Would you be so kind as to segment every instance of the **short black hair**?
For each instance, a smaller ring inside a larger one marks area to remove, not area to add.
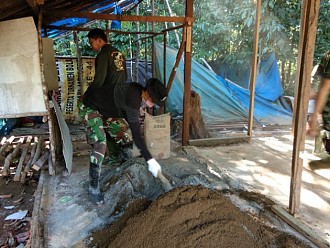
[[[98,28],[94,28],[96,29],[92,29],[88,34],[88,38],[92,38],[95,39],[100,38],[106,42],[107,42],[107,37],[105,33],[102,29]]]
[[[166,88],[162,82],[156,78],[151,78],[146,81],[146,87],[145,85],[146,90],[154,103],[161,107],[165,105],[165,103],[167,96],[167,92]]]

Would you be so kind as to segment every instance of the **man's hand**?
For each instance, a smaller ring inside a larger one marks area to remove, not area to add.
[[[161,171],[161,167],[159,163],[153,158],[147,161],[148,165],[148,169],[154,177],[157,177],[159,171],[160,173]]]

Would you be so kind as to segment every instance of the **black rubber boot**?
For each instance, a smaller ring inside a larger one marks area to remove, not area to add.
[[[99,182],[100,174],[100,166],[96,164],[92,163],[90,163],[89,172],[90,184],[89,189],[89,193],[90,199],[94,204],[99,205],[103,204],[104,202],[104,198],[100,190]]]

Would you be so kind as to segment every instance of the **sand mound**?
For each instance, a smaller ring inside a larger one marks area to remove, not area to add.
[[[107,229],[93,234],[94,242],[98,247],[117,247],[134,248],[141,247],[145,248],[152,247],[162,248],[169,247],[208,247],[206,248],[216,247],[310,247],[302,241],[291,235],[283,232],[260,221],[260,220],[240,211],[229,199],[219,192],[211,190],[202,186],[182,186],[171,191],[163,195],[150,204],[150,201],[142,199],[133,202],[121,218]]]

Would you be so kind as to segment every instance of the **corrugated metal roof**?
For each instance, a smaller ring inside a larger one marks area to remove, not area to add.
[[[36,23],[38,23],[38,15],[41,5],[45,12],[50,11],[68,12],[72,11],[77,12],[81,12],[109,14],[113,14],[115,10],[116,6],[121,10],[123,14],[138,5],[142,0],[93,0],[23,0],[0,0],[0,21],[2,21],[32,16],[34,17]],[[86,23],[91,20],[84,18],[67,18],[69,17],[62,18],[50,16],[43,15],[42,22],[43,26],[49,26],[47,25],[66,27],[77,27]],[[57,30],[51,30],[51,36],[54,36],[62,32]],[[39,6],[38,3],[42,3]]]

